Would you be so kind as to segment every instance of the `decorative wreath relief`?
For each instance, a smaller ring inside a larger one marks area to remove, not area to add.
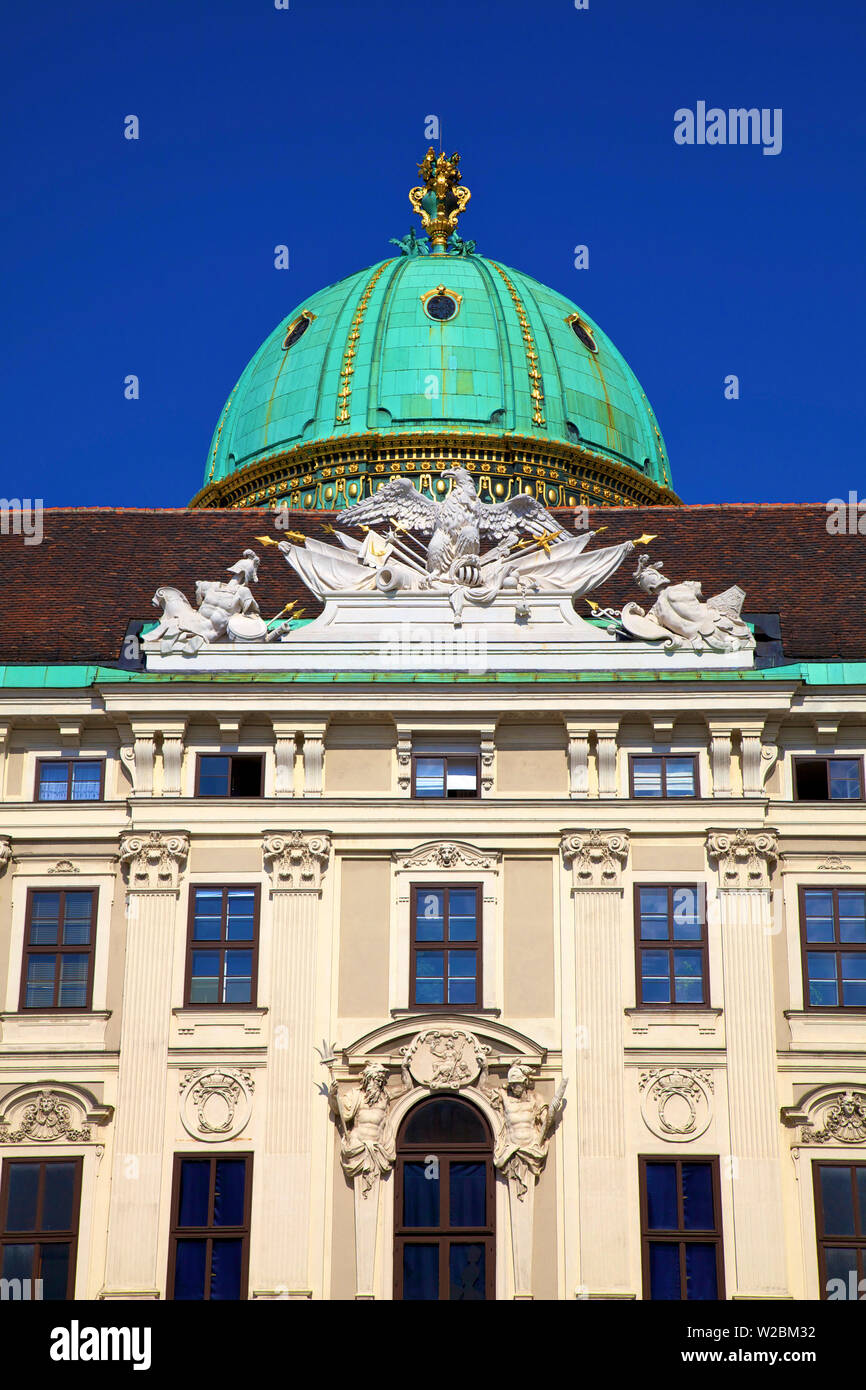
[[[678,1068],[666,1068],[643,1072],[640,1078],[642,1116],[649,1130],[659,1137],[672,1142],[686,1142],[702,1135],[708,1128],[712,1114],[712,1101],[713,1081],[711,1072]]]
[[[181,1082],[180,1115],[184,1127],[194,1138],[206,1142],[216,1142],[240,1136],[250,1117],[254,1082],[248,1070],[214,1068],[186,1073]]]

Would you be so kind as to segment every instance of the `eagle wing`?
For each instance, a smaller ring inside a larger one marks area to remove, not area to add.
[[[440,504],[422,494],[406,478],[395,478],[390,480],[371,497],[363,500],[346,509],[344,516],[346,524],[371,526],[384,521],[394,522],[411,530],[432,533],[437,525]]]
[[[492,536],[498,541],[526,532],[535,536],[560,532],[564,529],[547,510],[531,494],[519,494],[509,500],[495,504],[483,504],[479,509],[478,520],[481,531]]]

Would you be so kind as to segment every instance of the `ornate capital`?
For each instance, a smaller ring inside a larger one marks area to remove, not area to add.
[[[764,890],[769,888],[770,873],[777,860],[777,831],[770,829],[755,831],[740,828],[734,831],[722,830],[709,830],[705,847],[710,861],[715,863],[718,871],[720,889],[737,890]]]
[[[120,842],[120,860],[126,871],[129,890],[138,892],[159,891],[177,891],[182,871],[189,853],[189,835],[186,831],[166,833],[154,830],[148,833],[122,834]]]
[[[329,832],[320,832],[311,834],[297,830],[288,832],[265,832],[262,844],[264,867],[270,875],[272,891],[317,891],[321,889],[322,877],[329,861],[331,846],[331,837]]]
[[[622,888],[622,870],[627,861],[629,848],[629,836],[625,830],[580,829],[563,831],[560,846],[564,864],[572,868],[574,889]]]
[[[3,873],[6,867],[10,862],[12,857],[11,838],[5,835],[0,835],[0,876]]]

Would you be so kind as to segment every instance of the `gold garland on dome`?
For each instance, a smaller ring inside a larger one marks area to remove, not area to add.
[[[538,370],[538,356],[527,316],[513,282],[500,266],[495,262],[490,262],[502,278],[508,288],[518,316],[524,340],[528,373],[530,380],[530,393],[533,400],[533,423],[541,427],[545,426],[543,411],[544,395],[542,377]]]
[[[349,404],[351,393],[357,342],[360,335],[360,330],[373,289],[385,268],[392,263],[393,258],[381,265],[372,276],[357,307],[348,336],[341,369],[341,384],[339,390],[335,424],[347,423],[350,417]]]

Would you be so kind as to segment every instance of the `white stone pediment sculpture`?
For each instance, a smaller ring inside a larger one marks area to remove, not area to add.
[[[700,582],[692,579],[674,584],[662,571],[663,561],[651,562],[649,554],[640,554],[634,577],[639,588],[656,600],[648,612],[635,602],[629,602],[620,611],[607,609],[602,612],[612,619],[611,630],[640,641],[662,644],[666,651],[731,652],[754,649],[754,636],[740,617],[745,591],[735,585],[704,601]]]
[[[443,840],[427,842],[408,852],[395,852],[392,857],[399,870],[412,870],[422,868],[451,869],[492,869],[501,862],[501,853],[493,851],[483,851],[465,842]]]
[[[242,641],[262,641],[268,638],[268,625],[261,617],[259,608],[249,586],[258,580],[259,557],[252,549],[245,549],[240,560],[228,568],[231,579],[224,581],[196,580],[194,608],[180,589],[164,585],[156,590],[151,603],[161,609],[161,616],[156,628],[145,635],[146,644],[157,645],[164,654],[176,649],[190,655],[223,638]]]
[[[90,1091],[67,1083],[44,1082],[38,1085],[28,1084],[17,1087],[6,1096],[0,1106],[0,1144],[32,1143],[41,1145],[55,1143],[77,1144],[91,1142],[92,1125],[104,1126],[113,1116],[113,1107],[100,1104]]]
[[[463,1030],[445,1027],[425,1030],[417,1034],[409,1045],[400,1049],[403,1055],[402,1074],[405,1087],[414,1084],[425,1086],[431,1091],[448,1090],[453,1091],[477,1084],[482,1085],[487,1072],[487,1059],[491,1047],[481,1044],[474,1035]]]
[[[376,590],[383,594],[437,592],[445,594],[458,614],[465,603],[487,606],[505,591],[527,600],[531,590],[560,591],[575,597],[591,591],[609,577],[635,548],[632,541],[583,555],[595,532],[569,535],[539,501],[525,492],[498,504],[481,502],[471,472],[456,466],[441,474],[454,480],[452,490],[441,502],[418,491],[407,479],[393,478],[371,497],[345,509],[345,525],[365,528],[363,542],[336,530],[337,545],[303,537],[279,542],[282,553],[310,590],[322,601],[335,594]],[[482,554],[482,540],[494,543]],[[384,535],[374,531],[375,526],[388,527]]]
[[[790,1126],[801,1125],[799,1143],[806,1145],[862,1145],[866,1144],[866,1090],[857,1087],[845,1088],[837,1086],[820,1088],[803,1099],[799,1105],[782,1109],[782,1121]]]

